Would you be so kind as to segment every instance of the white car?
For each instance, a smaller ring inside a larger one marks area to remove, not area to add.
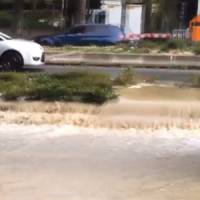
[[[45,59],[44,48],[38,44],[32,41],[25,40],[21,39],[14,39],[9,36],[5,34],[0,32],[0,64],[2,67],[4,71],[16,71],[21,69],[25,65],[40,65],[44,64]]]

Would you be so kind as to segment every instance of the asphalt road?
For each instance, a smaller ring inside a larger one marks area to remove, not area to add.
[[[190,81],[191,78],[195,76],[200,76],[200,70],[187,70],[167,69],[157,69],[137,68],[133,68],[134,72],[138,75],[146,77],[155,79],[161,81],[166,81],[181,82]],[[102,73],[106,73],[110,74],[113,78],[117,77],[125,68],[113,67],[95,67],[75,66],[69,66],[49,65],[43,65],[45,66],[29,67],[25,67],[25,71],[37,72],[58,73],[62,73],[74,71],[93,71]]]
[[[127,131],[99,129],[79,128],[68,126],[33,126],[11,125],[0,125],[0,200],[64,200],[68,199],[73,200],[175,200],[200,200],[200,161],[199,157],[200,151],[200,136],[198,132],[194,133],[186,130],[158,130],[154,132],[147,132],[140,130],[127,130]]]

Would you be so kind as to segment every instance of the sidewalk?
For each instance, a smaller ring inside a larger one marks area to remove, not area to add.
[[[70,52],[72,53],[47,54],[46,60],[46,64],[65,65],[86,65],[92,66],[90,65],[97,66],[120,66],[140,67],[161,68],[175,68],[200,69],[200,56],[188,55],[162,55],[154,54],[156,55],[142,54],[126,54],[102,53],[88,53]]]

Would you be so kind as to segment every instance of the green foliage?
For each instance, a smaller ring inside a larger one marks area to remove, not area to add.
[[[0,11],[0,27],[3,28],[9,28],[11,26],[13,18],[10,12],[4,11]]]
[[[37,74],[9,73],[0,73],[0,92],[5,100],[16,100],[19,98],[23,97],[28,100],[33,100],[56,101],[78,101],[85,102],[102,103],[114,97],[115,95],[112,88],[112,82],[108,75],[103,74],[89,73],[77,73],[74,72],[66,74],[59,75]]]
[[[139,46],[137,47],[141,48],[156,49],[160,49],[163,44],[167,42],[166,41],[162,41],[158,40],[159,41],[153,40],[143,40],[139,42]]]
[[[188,45],[185,40],[179,39],[175,39],[173,40],[169,40],[167,44],[169,49],[183,49],[187,48]]]
[[[167,51],[175,49],[184,50],[188,49],[190,45],[189,44],[187,41],[180,39],[172,39],[174,40],[170,40],[165,43],[164,42],[161,48],[161,51]]]
[[[200,76],[196,76],[192,77],[191,82],[192,80],[192,86],[199,88],[200,88]]]
[[[26,17],[23,22],[23,26],[25,29],[32,30],[44,30],[51,29],[53,28],[49,25],[47,20],[45,21],[44,19],[44,22],[40,22],[39,19],[29,16],[30,17]]]
[[[40,11],[38,10],[33,13],[30,11],[24,12],[23,27],[24,29],[33,30],[49,30],[56,29],[51,25],[51,21],[56,19],[59,13],[57,11],[53,16],[52,12],[48,11]]]
[[[167,41],[159,40],[144,40],[139,42],[139,46],[137,46],[141,49],[144,48],[149,49],[153,49],[158,50],[162,52],[167,52],[167,51],[175,49],[180,50],[184,50],[189,48],[190,46],[190,45],[187,41],[179,39],[174,39],[170,40],[165,40]]]
[[[113,82],[115,85],[130,85],[135,83],[135,75],[131,68],[128,68],[124,70]]]
[[[200,55],[200,43],[199,42],[195,44],[192,49],[193,53],[197,55]]]

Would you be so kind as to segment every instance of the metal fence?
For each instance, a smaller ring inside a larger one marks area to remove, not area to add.
[[[172,32],[172,37],[175,39],[189,39],[190,38],[190,34],[189,29],[174,29]]]

